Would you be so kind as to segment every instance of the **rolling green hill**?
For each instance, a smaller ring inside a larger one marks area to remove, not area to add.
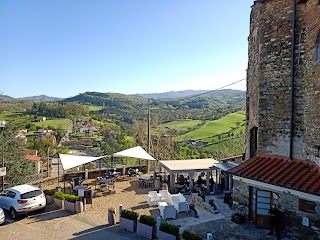
[[[211,142],[217,139],[217,137],[213,138],[213,136],[226,133],[230,131],[232,128],[236,128],[238,122],[239,126],[240,127],[234,132],[238,133],[236,131],[245,131],[244,126],[240,126],[240,125],[244,123],[245,117],[246,116],[242,113],[232,113],[217,120],[209,121],[205,123],[202,127],[193,131],[182,135],[178,137],[177,138],[178,141],[185,141],[189,139],[199,140]]]
[[[173,129],[181,131],[187,131],[192,128],[196,127],[197,125],[202,124],[203,121],[199,120],[175,120],[177,121],[173,121],[163,124],[160,125],[159,128],[164,130],[168,130]]]

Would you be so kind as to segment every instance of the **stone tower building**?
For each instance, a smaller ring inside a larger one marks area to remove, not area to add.
[[[252,7],[250,22],[249,49],[249,60],[247,74],[247,129],[246,160],[258,154],[279,155],[297,159],[308,159],[320,166],[320,0],[257,0]]]

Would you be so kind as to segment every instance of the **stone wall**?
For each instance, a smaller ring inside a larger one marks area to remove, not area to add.
[[[247,79],[247,130],[246,159],[249,158],[250,129],[258,126],[258,154],[270,154],[288,156],[289,154],[291,101],[290,94],[291,65],[292,17],[293,13],[292,0],[270,0],[262,2],[257,2],[253,5],[250,20],[250,34],[248,38],[249,43]],[[294,122],[293,157],[300,159],[310,159],[320,164],[320,158],[315,157],[314,145],[320,145],[320,103],[320,63],[314,61],[315,41],[320,28],[317,24],[320,14],[320,8],[317,0],[310,0],[297,4],[295,53],[294,92]]]
[[[308,239],[318,239],[318,234],[311,227],[307,227],[302,225],[302,217],[307,216],[310,221],[310,226],[320,228],[320,202],[316,203],[316,214],[305,212],[299,210],[299,197],[288,193],[279,192],[275,192],[278,196],[278,207],[282,213],[282,222],[283,224],[282,228],[284,232],[288,232],[293,231],[299,235],[303,236],[304,235],[308,236]],[[249,187],[251,186],[243,181],[234,180],[233,197],[234,202],[233,207],[233,212],[242,214],[248,216],[249,212]]]

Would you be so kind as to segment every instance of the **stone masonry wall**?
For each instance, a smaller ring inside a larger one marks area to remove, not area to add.
[[[253,5],[250,20],[250,34],[248,38],[249,44],[247,80],[247,130],[246,159],[249,158],[250,129],[258,126],[258,154],[267,154],[289,156],[290,120],[290,109],[291,49],[292,5],[292,0],[271,0],[262,2],[257,2]],[[315,156],[314,145],[320,145],[320,99],[320,62],[314,62],[315,41],[320,30],[319,22],[320,10],[318,0],[308,0],[298,4],[296,14],[295,70],[294,81],[294,119],[293,157],[300,159],[310,159],[320,165],[320,158]]]
[[[316,162],[320,167],[320,158],[316,156],[318,151],[313,147],[316,145],[320,145],[320,62],[315,62],[315,49],[316,41],[317,37],[320,32],[319,19],[320,21],[320,8],[318,0],[309,0],[306,4],[306,12],[309,13],[305,15],[306,20],[305,31],[304,37],[306,42],[305,65],[305,79],[306,85],[305,106],[306,104],[304,115],[305,113],[305,131],[304,156],[305,159],[310,159]]]

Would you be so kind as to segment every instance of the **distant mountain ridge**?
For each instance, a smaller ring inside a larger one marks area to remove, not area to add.
[[[65,99],[63,98],[53,97],[45,95],[33,96],[24,97],[18,98],[14,98],[10,96],[6,95],[0,95],[0,99],[5,100],[22,100],[39,101],[45,102],[50,101],[60,101]]]
[[[156,99],[171,98],[179,98],[188,97],[194,95],[200,94],[211,91],[209,90],[182,90],[180,91],[172,91],[160,93],[155,93],[137,94],[135,95],[142,96],[148,98]]]
[[[33,96],[18,98],[16,99],[23,100],[27,100],[42,101],[57,101],[64,100],[64,98],[53,97],[45,95],[41,95],[37,96]]]

